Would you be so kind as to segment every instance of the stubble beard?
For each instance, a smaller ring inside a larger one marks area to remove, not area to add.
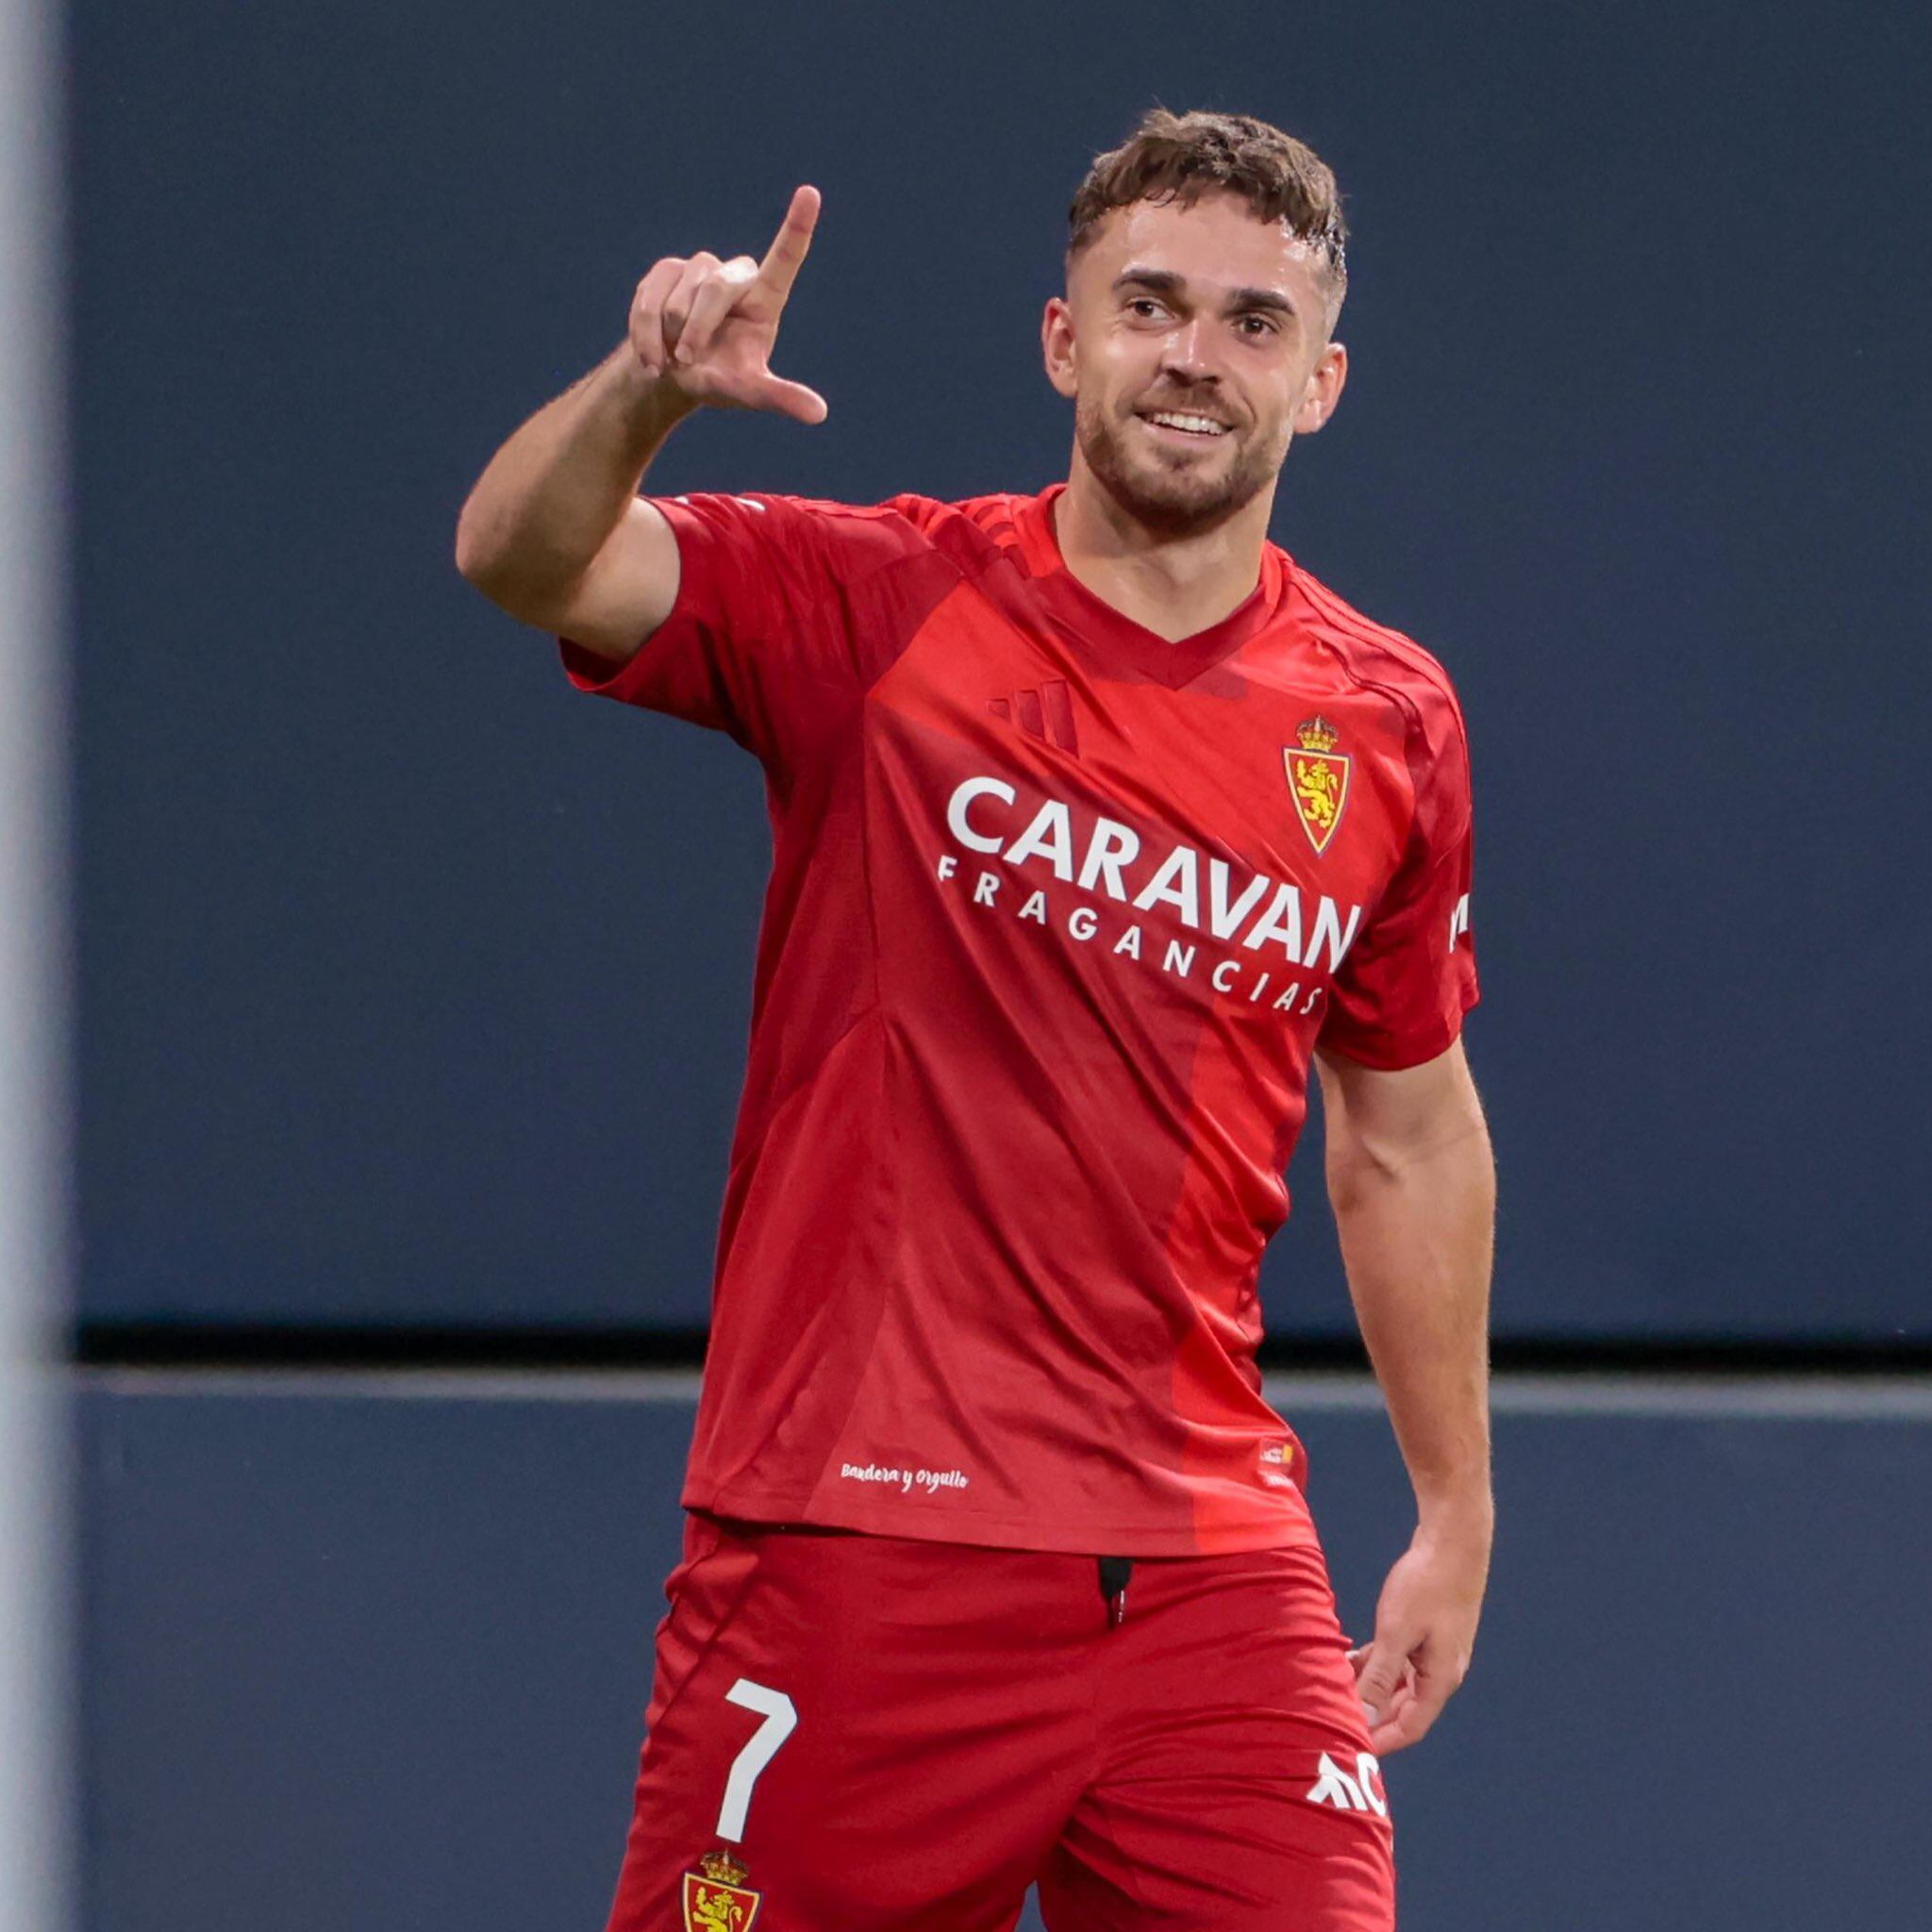
[[[1142,525],[1168,537],[1182,537],[1208,530],[1235,515],[1274,481],[1286,457],[1286,438],[1277,451],[1268,448],[1256,437],[1239,441],[1231,461],[1209,475],[1193,465],[1172,467],[1130,451],[1125,444],[1126,425],[1110,417],[1100,399],[1077,398],[1075,411],[1076,441],[1087,467],[1119,506]],[[1227,435],[1239,437],[1241,432],[1230,427]]]

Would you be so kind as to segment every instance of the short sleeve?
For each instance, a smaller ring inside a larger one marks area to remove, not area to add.
[[[1460,1034],[1463,1016],[1479,999],[1479,987],[1469,915],[1473,859],[1473,824],[1468,752],[1460,713],[1448,699],[1426,729],[1420,722],[1411,733],[1411,764],[1416,773],[1416,807],[1403,859],[1333,985],[1330,1007],[1320,1036],[1320,1046],[1372,1068],[1393,1071],[1424,1063],[1446,1051]]]
[[[679,550],[680,582],[675,608],[620,669],[567,639],[559,640],[564,668],[574,687],[724,732],[774,770],[784,768],[799,745],[852,707],[905,641],[918,587],[897,583],[889,566],[913,560],[927,547],[915,525],[892,506],[866,509],[784,496],[696,494],[653,501],[672,527]]]

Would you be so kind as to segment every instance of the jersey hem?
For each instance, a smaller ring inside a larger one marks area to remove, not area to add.
[[[1036,1519],[997,1515],[891,1517],[860,1508],[838,1509],[821,1504],[787,1508],[770,1495],[706,1492],[688,1488],[680,1502],[687,1512],[736,1522],[803,1526],[913,1541],[1071,1556],[1105,1555],[1150,1558],[1227,1554],[1317,1544],[1319,1540],[1306,1506],[1266,1518],[1213,1524],[1204,1532],[1193,1527],[1159,1529],[1145,1524],[1079,1519],[1046,1529]]]

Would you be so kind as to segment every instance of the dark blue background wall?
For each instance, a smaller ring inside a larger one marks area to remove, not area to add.
[[[798,179],[826,191],[825,223],[788,323],[783,365],[832,399],[820,431],[741,418],[691,425],[657,480],[871,498],[1038,486],[1063,472],[1069,428],[1034,350],[1074,180],[1151,100],[1249,108],[1303,132],[1339,167],[1356,228],[1346,407],[1290,464],[1275,535],[1344,594],[1436,648],[1459,680],[1475,735],[1484,1005],[1469,1033],[1504,1161],[1498,1329],[1521,1337],[1927,1341],[1925,781],[1926,250],[1931,30],[1922,11],[1698,0],[1688,6],[871,5],[782,8],[72,0],[78,685],[79,1314],[90,1321],[602,1327],[700,1322],[741,1051],[765,837],[757,769],[724,741],[566,694],[546,644],[491,613],[450,565],[456,508],[501,436],[615,342],[634,281],[659,253],[759,247]],[[615,1874],[689,1420],[686,1389],[89,1376],[78,1408],[86,1932],[594,1927]],[[1514,1390],[1497,1429],[1503,1540],[1475,1675],[1434,1738],[1392,1765],[1410,1932],[1921,1929],[1925,1497],[1932,1429],[1922,1393],[1704,1398]],[[1409,1514],[1388,1428],[1357,1393],[1292,1402],[1346,1617],[1360,1629]],[[1276,1332],[1333,1333],[1349,1319],[1309,1148],[1268,1281]]]
[[[88,1932],[595,1931],[607,1910],[624,1840],[662,1576],[675,1556],[675,1483],[691,1416],[678,1396],[392,1382],[223,1384],[97,1379],[82,1399],[89,1574],[85,1922]],[[1498,1419],[1502,1541],[1475,1671],[1427,1740],[1389,1762],[1407,1932],[1923,1931],[1928,1916],[1921,1814],[1932,1770],[1924,1709],[1924,1492],[1932,1478],[1932,1406],[1908,1397],[1807,1419],[1774,1398],[1737,1414],[1720,1397],[1547,1411],[1524,1390]],[[1311,1494],[1348,1627],[1366,1629],[1382,1573],[1406,1538],[1407,1492],[1385,1423],[1373,1407],[1291,1388],[1276,1393],[1311,1451]]]
[[[1036,369],[1036,313],[1054,285],[1063,202],[1088,158],[1152,100],[1246,107],[1304,131],[1339,167],[1356,226],[1352,388],[1332,431],[1292,454],[1275,534],[1320,575],[1439,651],[1463,688],[1478,758],[1479,930],[1489,997],[1469,1036],[1504,1155],[1503,1332],[1926,1336],[1928,1206],[1918,1085],[1927,1061],[1923,526],[1927,485],[1924,14],[1816,5],[1462,8],[1253,6],[656,8],[77,1],[73,22],[77,353],[82,1293],[86,1316],[390,1324],[691,1324],[703,1315],[765,852],[758,772],[726,743],[567,696],[546,644],[490,611],[450,567],[454,512],[497,440],[617,341],[632,283],[658,253],[759,247],[797,179],[824,188],[823,234],[788,321],[784,365],[831,397],[827,426],[700,421],[680,437],[659,480],[849,496],[1038,486],[1062,472],[1069,425]],[[1347,1320],[1320,1214],[1286,1235],[1270,1276],[1278,1330]]]

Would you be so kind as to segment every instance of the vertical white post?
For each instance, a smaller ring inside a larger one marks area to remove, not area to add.
[[[0,0],[0,1932],[58,1932],[68,1922],[68,1750],[61,1509],[64,1420],[54,1352],[56,1326],[65,1316],[67,939],[64,910],[66,741],[63,571],[64,422],[59,246],[62,229],[57,0]]]

